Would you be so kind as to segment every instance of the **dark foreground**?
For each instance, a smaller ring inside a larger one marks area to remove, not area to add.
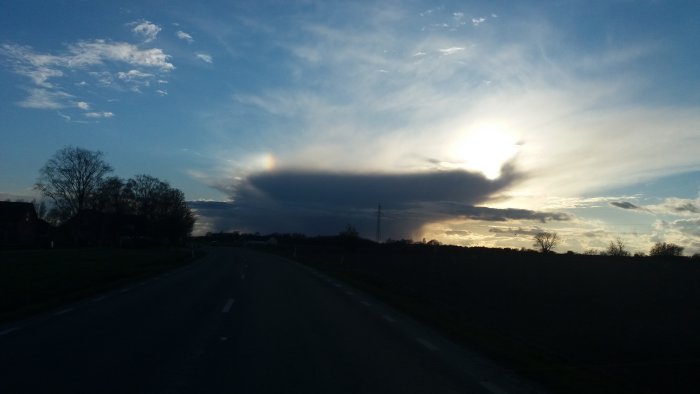
[[[334,280],[279,257],[234,248],[215,248],[203,259],[178,271],[99,296],[40,317],[0,327],[0,393],[187,393],[198,392],[283,393],[527,393],[540,391],[491,363],[456,346],[450,341],[375,300]]]

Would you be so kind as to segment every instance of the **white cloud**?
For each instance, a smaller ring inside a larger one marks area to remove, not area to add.
[[[176,33],[177,38],[189,42],[187,43],[191,43],[194,41],[192,36],[189,34],[183,31],[178,30]]]
[[[213,63],[213,59],[210,55],[202,53],[199,53],[195,55],[197,58],[207,63]]]
[[[129,26],[133,26],[131,31],[135,34],[144,38],[144,42],[148,42],[152,41],[156,39],[157,35],[162,29],[161,27],[146,20],[141,20],[134,22],[130,23]]]
[[[439,51],[441,54],[446,56],[454,54],[458,52],[464,51],[466,49],[463,47],[448,47],[450,48],[439,49]]]
[[[82,101],[78,101],[77,103],[76,101],[76,106],[81,109],[84,110],[89,110],[90,106],[87,102]]]
[[[119,79],[129,81],[137,79],[141,79],[154,77],[154,74],[146,73],[142,72],[138,70],[133,69],[127,72],[118,72],[117,75]]]
[[[23,100],[18,103],[19,106],[27,108],[46,109],[59,109],[69,106],[69,100],[73,98],[73,96],[67,93],[60,91],[54,91],[41,88],[33,88],[28,90],[29,95]]]
[[[166,90],[158,89],[160,90],[156,90],[156,91],[160,96],[164,96],[168,95],[168,92]]]
[[[176,67],[168,61],[170,56],[164,53],[162,49],[157,48],[141,49],[137,46],[132,44],[121,42],[110,42],[103,40],[95,40],[93,41],[81,41],[73,45],[69,46],[70,55],[59,57],[58,64],[71,68],[78,68],[104,64],[105,61],[113,61],[126,63],[131,65],[147,67],[167,71],[173,70]]]
[[[472,18],[472,23],[474,26],[478,26],[484,22],[486,21],[486,19],[482,17],[478,17],[480,18]]]
[[[89,118],[110,118],[114,116],[115,115],[111,112],[87,112],[89,113],[85,113],[84,115]]]

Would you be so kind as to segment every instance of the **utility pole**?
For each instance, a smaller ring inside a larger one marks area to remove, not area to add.
[[[381,243],[381,205],[379,202],[378,206],[377,217],[376,237],[376,239],[377,243]]]

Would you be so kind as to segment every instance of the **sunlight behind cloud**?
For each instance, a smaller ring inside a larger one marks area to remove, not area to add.
[[[514,158],[518,151],[518,141],[508,129],[504,122],[485,121],[477,123],[464,131],[460,131],[455,141],[449,145],[449,156],[453,158],[452,165],[469,170],[476,170],[481,172],[489,179],[493,180],[500,176],[502,167],[505,163]]]

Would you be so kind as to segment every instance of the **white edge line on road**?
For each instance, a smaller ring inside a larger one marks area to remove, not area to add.
[[[422,345],[429,350],[433,351],[437,351],[440,349],[428,341],[419,337],[415,337],[416,341],[420,343]]]
[[[0,331],[0,336],[2,336],[18,330],[22,328],[20,327],[13,327]]]
[[[70,312],[74,310],[76,308],[68,308],[66,309],[65,309],[58,311],[53,314],[55,316],[59,316]]]
[[[385,320],[391,323],[395,323],[397,321],[392,317],[388,315],[384,314],[383,313],[382,318]]]
[[[479,384],[494,394],[508,394],[508,392],[498,387],[492,383],[488,381],[480,381]]]
[[[231,298],[230,300],[229,298],[222,311],[222,313],[229,313],[233,304],[235,300]]]

